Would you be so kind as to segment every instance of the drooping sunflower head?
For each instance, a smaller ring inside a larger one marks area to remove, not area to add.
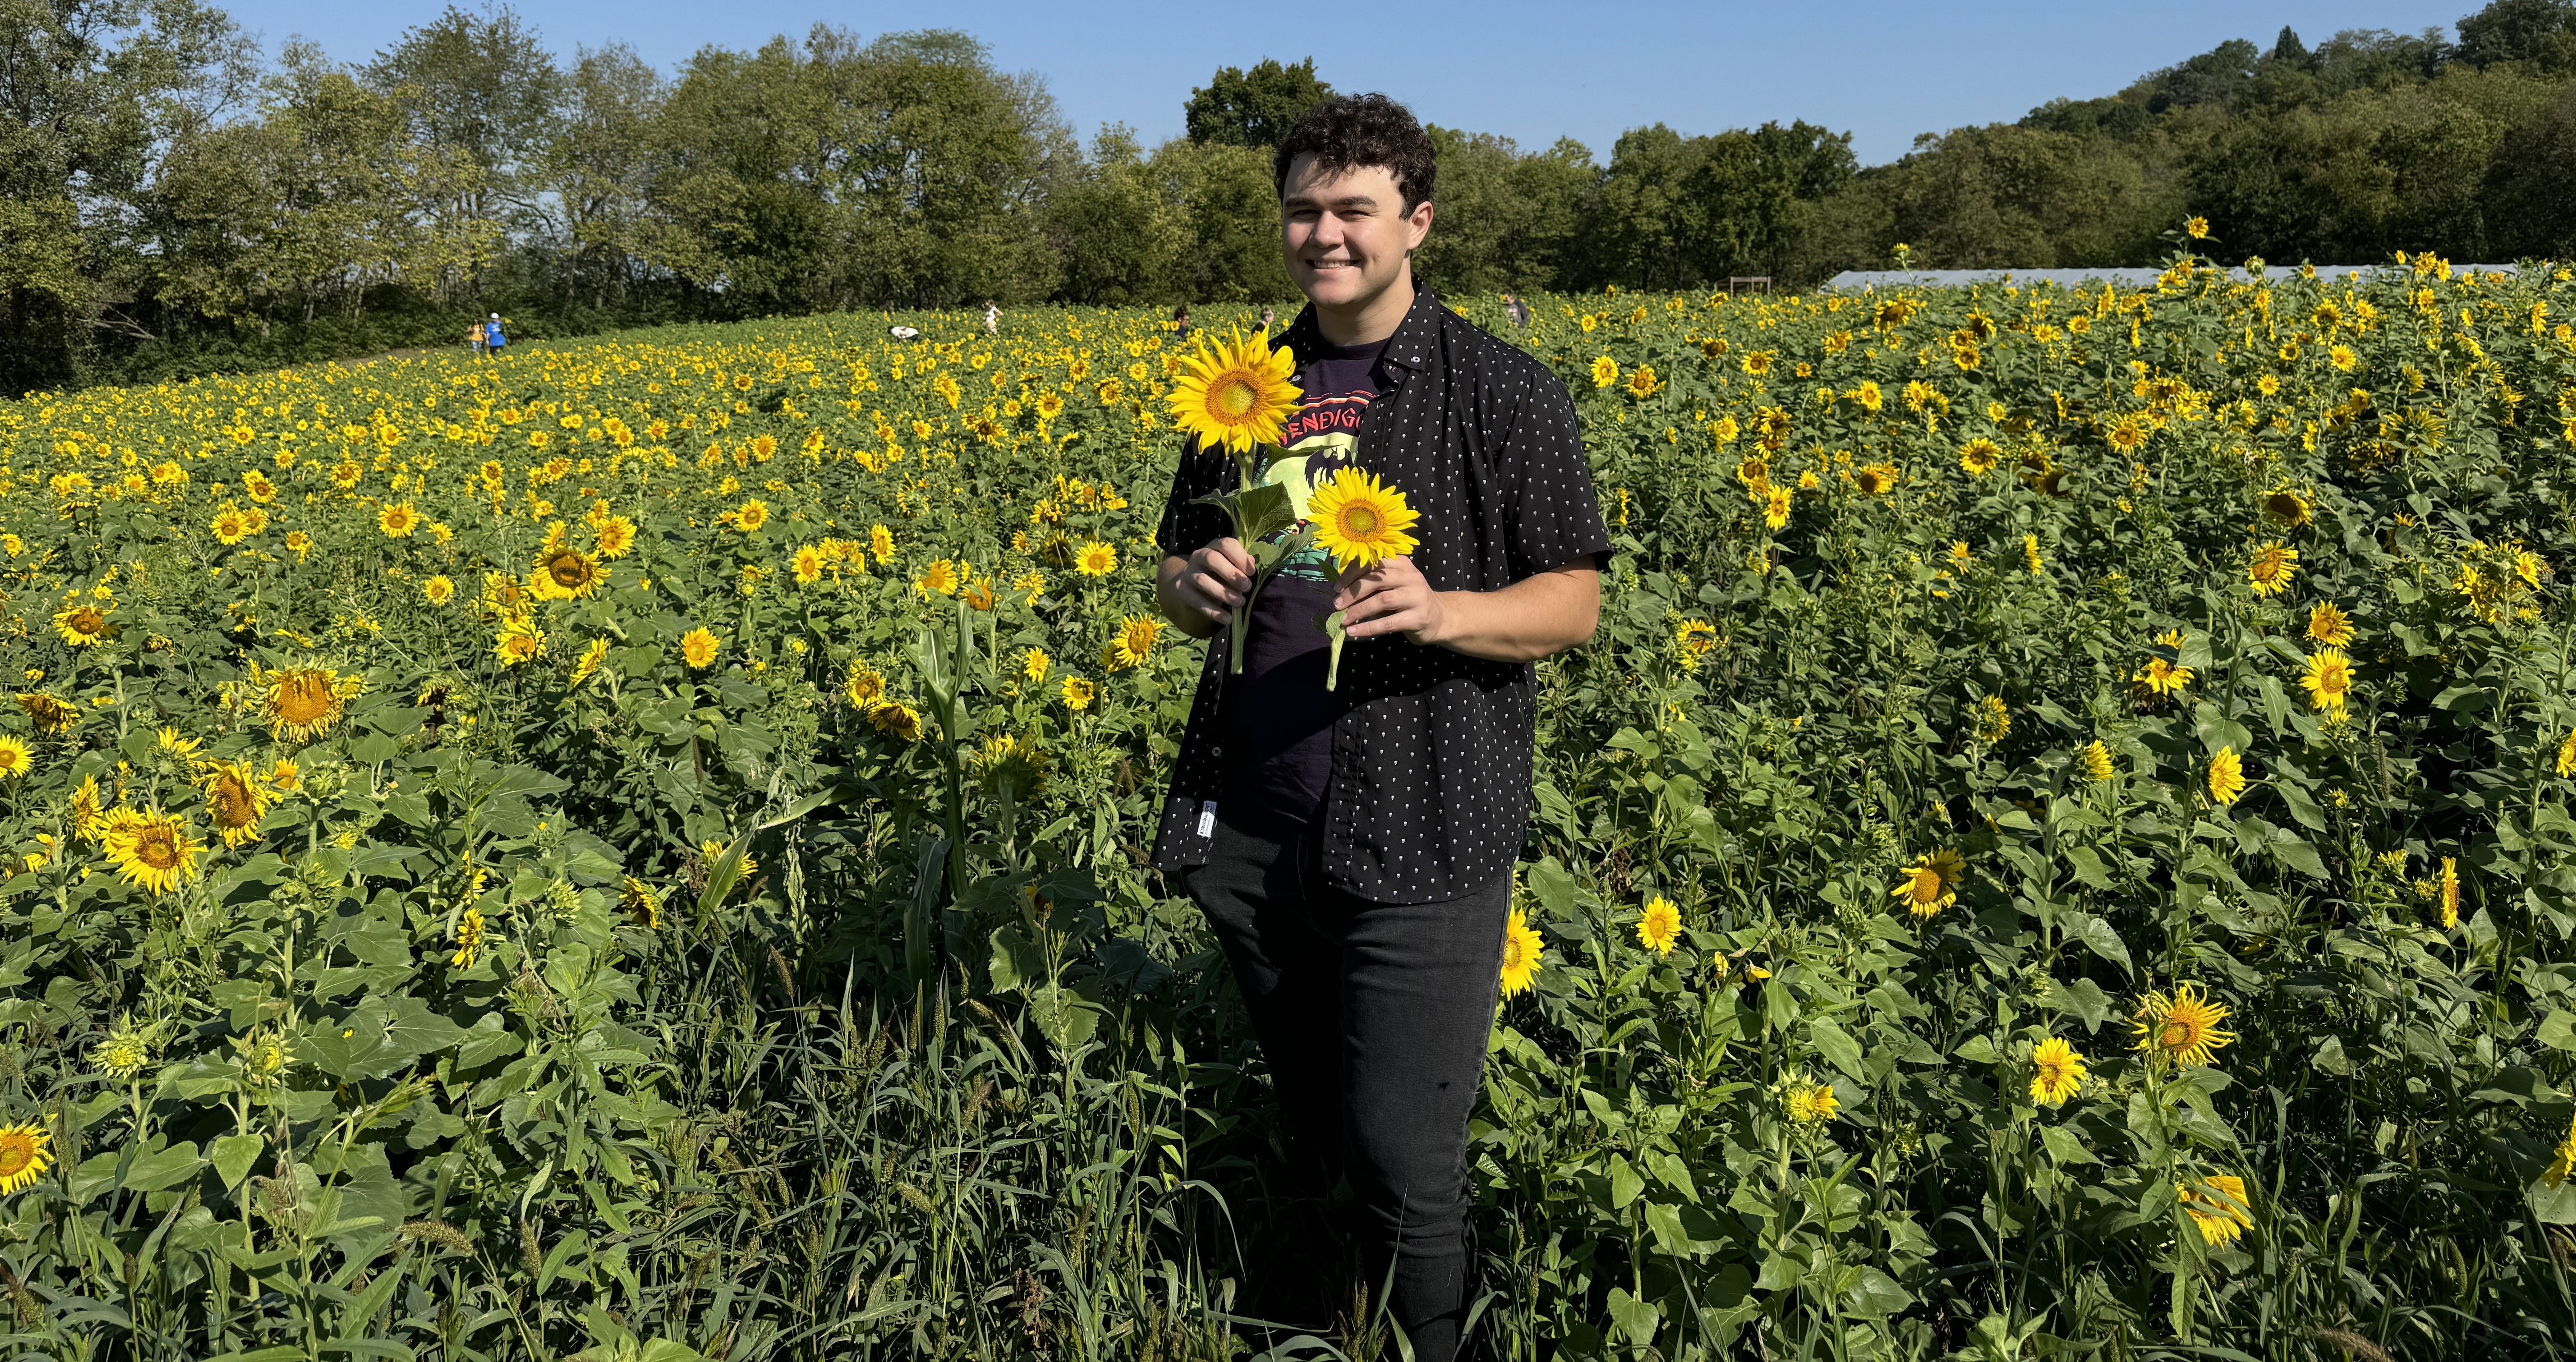
[[[2230,805],[2241,796],[2247,785],[2242,758],[2230,747],[2224,747],[2212,758],[2207,774],[2206,785],[2211,798],[2220,805]]]
[[[2312,507],[2308,500],[2295,490],[2283,486],[2265,495],[2262,504],[2263,514],[2269,519],[2288,528],[2297,528],[2308,524],[2312,516]]]
[[[2147,994],[2132,1017],[2133,1048],[2160,1061],[2205,1066],[2214,1062],[2215,1052],[2237,1038],[2220,1026],[2230,1015],[2227,1008],[2204,995],[2196,984],[2185,982],[2170,997],[2158,991]]]
[[[15,699],[40,733],[47,736],[57,736],[77,726],[81,712],[76,706],[57,697],[40,692],[16,693]]]
[[[48,1151],[50,1133],[41,1125],[31,1122],[0,1127],[0,1194],[15,1193],[31,1185],[44,1173],[50,1162]]]
[[[1658,895],[1648,899],[1635,928],[1640,944],[1662,955],[1670,956],[1682,926],[1679,908],[1668,899]]]
[[[1545,944],[1543,936],[1529,924],[1523,911],[1514,908],[1508,920],[1501,969],[1501,990],[1504,997],[1513,997],[1529,990],[1541,965]]]
[[[218,762],[211,768],[205,785],[208,818],[228,847],[238,847],[257,839],[259,824],[266,815],[273,799],[269,790],[248,766],[238,762]]]
[[[604,584],[606,572],[597,561],[567,544],[558,544],[539,553],[529,576],[530,589],[541,599],[565,600],[586,598],[596,594]]]
[[[579,686],[598,674],[604,664],[609,648],[608,640],[604,637],[594,639],[587,645],[577,660],[571,675],[571,685]]]
[[[2194,1223],[2206,1243],[2215,1246],[2231,1244],[2253,1226],[2246,1187],[2242,1179],[2231,1175],[2213,1175],[2180,1186],[2178,1200],[2182,1208]]]
[[[2087,1075],[2086,1060],[2063,1038],[2052,1037],[2041,1042],[2033,1051],[2033,1074],[2029,1090],[2034,1101],[2052,1106],[2061,1105],[2079,1090]]]
[[[179,817],[154,808],[112,823],[104,838],[106,854],[123,879],[159,895],[170,892],[193,877],[197,869],[196,860],[205,848],[193,838],[185,822]]]
[[[1238,331],[1211,347],[1203,334],[1196,353],[1181,357],[1168,400],[1175,424],[1186,434],[1197,437],[1203,449],[1221,449],[1234,454],[1248,454],[1260,444],[1276,443],[1303,393],[1293,380],[1295,357],[1286,349],[1273,347],[1265,333],[1246,338]]]
[[[1419,521],[1419,514],[1409,507],[1401,491],[1356,468],[1345,468],[1311,493],[1307,510],[1308,520],[1314,526],[1316,546],[1334,557],[1337,567],[1372,566],[1389,557],[1410,555],[1419,543],[1408,531]]]
[[[357,693],[359,681],[355,676],[345,677],[331,667],[308,665],[268,673],[262,703],[274,736],[282,740],[310,741],[328,732],[344,713],[346,700]]]
[[[869,722],[878,730],[905,742],[917,742],[922,734],[921,717],[917,709],[907,704],[894,701],[880,701],[869,713]]]

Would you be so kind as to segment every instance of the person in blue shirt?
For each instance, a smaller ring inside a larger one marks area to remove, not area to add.
[[[491,313],[484,329],[487,350],[496,356],[508,343],[499,314]]]

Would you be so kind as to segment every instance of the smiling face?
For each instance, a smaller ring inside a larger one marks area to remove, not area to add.
[[[1361,166],[1328,173],[1318,172],[1313,155],[1301,155],[1292,163],[1282,191],[1284,256],[1291,277],[1323,312],[1357,315],[1410,278],[1408,256],[1426,237],[1435,210],[1427,200],[1407,210],[1393,172],[1383,166]]]

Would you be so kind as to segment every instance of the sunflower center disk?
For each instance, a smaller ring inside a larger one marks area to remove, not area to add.
[[[1258,400],[1258,395],[1250,385],[1236,379],[1221,386],[1217,393],[1218,405],[1223,415],[1238,418],[1250,411]]]

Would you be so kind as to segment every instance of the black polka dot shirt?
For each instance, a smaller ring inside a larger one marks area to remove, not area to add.
[[[1334,887],[1378,903],[1431,903],[1480,890],[1510,870],[1527,834],[1535,737],[1535,671],[1529,664],[1488,661],[1393,636],[1347,641],[1340,666],[1321,851],[1323,874]],[[1357,465],[1400,489],[1421,516],[1414,562],[1434,589],[1490,591],[1581,560],[1597,561],[1610,547],[1571,400],[1561,382],[1531,356],[1455,315],[1423,289],[1389,343],[1382,366],[1386,389],[1370,405],[1359,434]],[[1206,861],[1227,759],[1218,712],[1227,655],[1222,634],[1211,643],[1158,829],[1152,864],[1168,872]],[[1157,536],[1164,554],[1182,557],[1231,531],[1221,509],[1192,502],[1227,489],[1233,464],[1192,446],[1181,457]],[[1284,344],[1301,355],[1322,341],[1311,307],[1285,332]]]

